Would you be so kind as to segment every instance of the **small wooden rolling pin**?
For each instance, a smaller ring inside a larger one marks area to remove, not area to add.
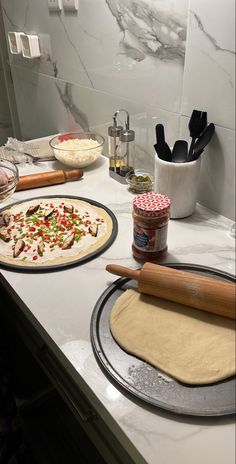
[[[235,319],[235,284],[202,276],[189,272],[179,270],[150,263],[145,263],[141,270],[134,270],[122,266],[110,264],[105,267],[107,271],[118,276],[127,277],[138,281],[138,289],[140,292],[155,296],[168,300],[176,302],[189,306],[233,319]]]
[[[68,181],[72,181],[79,180],[83,175],[83,171],[80,169],[74,169],[72,170],[59,170],[42,173],[33,174],[19,177],[19,181],[17,185],[16,190],[23,190],[47,186],[64,183]]]

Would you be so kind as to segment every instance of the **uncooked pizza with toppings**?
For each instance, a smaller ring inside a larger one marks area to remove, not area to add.
[[[85,199],[70,197],[44,197],[15,204],[0,213],[0,262],[7,264],[28,267],[43,267],[54,266],[72,263],[96,252],[105,246],[113,233],[114,221],[108,209],[95,202],[90,202]]]

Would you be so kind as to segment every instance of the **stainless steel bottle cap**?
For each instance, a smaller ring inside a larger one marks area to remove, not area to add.
[[[112,137],[118,137],[120,134],[122,130],[123,132],[123,127],[121,126],[109,126],[108,129],[108,135]]]
[[[135,138],[135,132],[132,130],[124,130],[120,133],[119,138],[121,142],[130,142],[134,140]]]

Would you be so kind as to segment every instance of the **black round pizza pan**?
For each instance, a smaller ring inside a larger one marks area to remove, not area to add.
[[[179,382],[160,370],[124,351],[112,337],[109,326],[109,319],[111,310],[118,297],[128,288],[138,287],[136,282],[126,278],[120,278],[110,285],[103,293],[95,305],[92,316],[90,329],[92,345],[96,359],[104,371],[117,387],[121,389],[132,398],[153,406],[179,414],[195,416],[219,416],[235,414],[235,376],[216,383],[207,385],[189,385]],[[169,263],[164,265],[170,267],[229,281],[235,282],[235,278],[230,274],[211,268],[197,265]]]
[[[112,232],[108,239],[101,247],[85,256],[74,260],[67,263],[47,265],[37,265],[29,267],[30,266],[18,265],[16,261],[16,263],[6,263],[0,259],[0,266],[4,268],[11,269],[18,271],[26,271],[32,273],[36,271],[40,272],[51,271],[56,271],[75,266],[83,264],[95,258],[101,254],[111,246],[115,239],[117,235],[118,231],[118,223],[116,218],[113,212],[109,208],[102,204],[92,199],[87,198],[78,196],[68,195],[43,195],[45,196],[32,197],[21,201],[15,202],[1,209],[0,208],[0,213],[18,204],[24,203],[28,201],[34,200],[60,198],[73,199],[80,200],[86,202],[91,205],[96,207],[101,208],[109,215],[112,221]]]

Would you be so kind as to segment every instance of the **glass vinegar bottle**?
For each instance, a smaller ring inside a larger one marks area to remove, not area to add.
[[[129,173],[134,172],[135,162],[135,152],[134,135],[134,131],[132,130],[125,130],[120,133],[120,157],[122,161],[121,163],[120,170],[120,175],[124,177],[125,176]]]
[[[123,126],[117,126],[116,115],[117,117],[118,112],[116,112],[113,117],[113,126],[108,127],[108,143],[109,165],[109,170],[117,174],[120,174],[120,170],[123,160],[120,155],[120,142],[119,138],[120,134],[123,130]]]

